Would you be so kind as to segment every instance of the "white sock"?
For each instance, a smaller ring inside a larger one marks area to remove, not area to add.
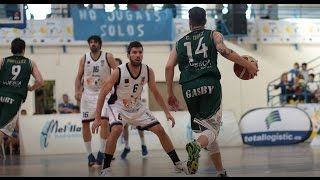
[[[85,147],[88,154],[89,156],[92,152],[91,141],[86,141],[88,142],[83,142],[85,143]]]
[[[125,147],[126,149],[130,149],[128,140],[125,140]]]
[[[99,151],[103,153],[105,153],[105,148],[107,140],[100,137],[100,147]]]
[[[145,145],[145,141],[144,138],[141,138],[141,145]]]

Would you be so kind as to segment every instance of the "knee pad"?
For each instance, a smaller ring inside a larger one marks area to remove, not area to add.
[[[212,144],[216,139],[218,135],[218,132],[214,130],[206,130],[202,132],[201,135],[203,135],[207,137],[208,139],[208,145]]]

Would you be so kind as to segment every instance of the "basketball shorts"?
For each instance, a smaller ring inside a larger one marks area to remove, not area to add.
[[[188,108],[188,110],[191,116],[191,126],[192,130],[196,130],[196,131],[200,130],[202,131],[208,128],[195,122],[194,120],[200,121],[204,120],[211,121],[208,123],[214,123],[216,127],[221,123],[221,117],[217,118],[218,114],[216,113],[222,113],[218,111],[220,110],[221,112],[222,92],[221,85],[219,80],[213,77],[204,76],[189,82],[184,83],[182,86],[183,95]],[[214,116],[216,120],[213,122],[211,122]],[[220,122],[214,122],[219,120]]]
[[[81,115],[82,122],[89,122],[94,121],[95,117],[96,111],[97,102],[99,94],[89,94],[83,93],[81,99],[80,107]],[[110,92],[109,94],[105,99],[101,114],[101,118],[104,119],[108,119],[108,112],[107,110],[108,100],[110,96]]]
[[[133,108],[129,109],[125,109],[121,104],[114,103],[116,104],[111,104],[110,103],[108,113],[109,111],[109,119],[110,129],[114,125],[120,124],[124,126],[126,124],[128,124],[134,126],[139,130],[147,130],[155,125],[160,124],[156,117],[151,113],[152,112],[140,103]]]
[[[6,93],[1,93],[0,96],[0,131],[1,131],[7,135],[10,136],[12,136],[13,131],[16,126],[19,116],[19,111],[21,106],[23,102],[23,98],[22,97],[18,95],[14,95]]]

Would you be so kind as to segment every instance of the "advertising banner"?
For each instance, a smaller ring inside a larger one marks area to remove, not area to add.
[[[240,120],[239,124],[242,137],[244,144],[255,145],[281,145],[294,144],[298,143],[303,142],[310,137],[312,130],[312,126],[311,121],[307,113],[299,108],[293,107],[275,107],[271,108],[259,108],[251,110],[243,115]]]

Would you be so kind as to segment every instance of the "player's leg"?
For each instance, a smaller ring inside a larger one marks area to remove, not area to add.
[[[187,97],[185,92],[184,97],[186,101],[189,111],[191,115],[192,123],[192,129],[196,131],[200,131],[201,133],[197,140],[190,142],[186,145],[186,149],[188,153],[188,168],[190,173],[194,174],[197,172],[199,164],[199,157],[201,148],[203,148],[207,146],[215,141],[218,135],[220,129],[221,121],[221,97],[222,99],[221,90],[221,86],[219,81],[211,78],[202,78],[195,82],[189,83],[183,86],[183,92],[191,91],[194,89],[202,88],[202,94],[194,97]],[[208,98],[210,100],[208,103]]]
[[[123,128],[122,136],[124,140],[125,144],[125,146],[123,152],[121,154],[121,159],[126,159],[127,155],[131,150],[130,151],[129,140],[129,131],[128,124],[125,124]]]
[[[92,137],[90,129],[90,121],[82,121],[82,135],[85,147],[87,153],[88,161],[88,166],[90,166],[94,165],[96,160],[92,152],[92,148],[91,141]]]
[[[141,142],[142,154],[143,156],[147,156],[148,152],[147,147],[145,143],[144,132],[143,130],[138,130],[138,132]]]
[[[120,114],[121,109],[119,108],[115,105],[111,106],[108,107],[110,110],[111,108],[113,113],[110,113],[109,120],[109,125],[111,129],[110,133],[108,137],[108,140],[105,147],[105,154],[104,159],[103,168],[100,174],[102,176],[110,176],[111,172],[110,166],[111,168],[111,162],[115,152],[118,138],[119,138],[122,133],[123,129],[123,123],[122,125],[123,120]]]
[[[90,126],[90,122],[94,120],[95,114],[95,104],[96,104],[93,98],[93,96],[83,93],[81,99],[80,108],[81,112],[82,130],[82,135],[85,147],[87,154],[88,162],[88,166],[91,166],[95,164],[96,160],[94,155],[93,154],[92,150],[92,146],[91,142],[92,138]]]
[[[5,156],[4,141],[4,137],[6,136],[13,137],[13,133],[15,128],[16,127],[19,116],[19,111],[22,104],[23,100],[21,97],[13,95],[9,95],[9,94],[5,96],[2,95],[2,97],[5,97],[13,99],[12,103],[1,103],[0,108],[0,119],[2,126],[1,124],[0,133],[0,142],[1,150],[4,156]]]
[[[138,113],[140,113],[140,118],[139,118],[135,121],[134,122],[137,129],[145,130],[149,130],[155,134],[158,138],[164,150],[168,155],[172,161],[175,166],[175,170],[179,172],[185,171],[183,172],[188,173],[187,168],[183,166],[177,154],[170,138],[162,126],[153,114],[146,108],[145,107],[141,107]]]
[[[100,129],[100,146],[99,150],[97,154],[97,158],[96,161],[98,165],[102,165],[104,157],[106,143],[107,141],[107,139],[110,133],[109,123],[108,114],[107,107],[108,109],[108,99],[106,99],[104,103],[104,104],[101,115],[101,120],[102,118]],[[98,98],[98,95],[95,97]]]
[[[224,168],[222,162],[220,150],[217,139],[216,141],[215,141],[207,146],[207,149],[209,153],[209,155],[216,169],[217,173],[217,177],[228,177],[228,176],[225,169]]]

